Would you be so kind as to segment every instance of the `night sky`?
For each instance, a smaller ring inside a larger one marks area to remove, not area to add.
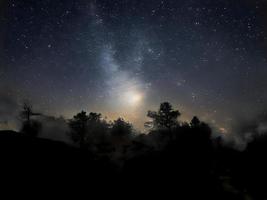
[[[139,130],[143,129],[147,111],[157,109],[161,102],[168,101],[181,112],[183,120],[188,120],[194,115],[211,124],[211,126],[224,132],[229,132],[233,126],[243,120],[253,118],[267,111],[267,18],[267,1],[245,0],[107,0],[39,0],[5,0],[0,3],[0,129],[7,126],[13,129],[20,103],[26,99],[31,101],[35,109],[49,115],[62,116],[69,118],[81,110],[99,112],[111,119],[121,116],[133,123]]]

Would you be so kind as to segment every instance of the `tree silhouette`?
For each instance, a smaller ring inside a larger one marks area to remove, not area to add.
[[[20,117],[22,121],[22,125],[21,132],[25,134],[25,135],[32,136],[37,136],[41,128],[41,123],[36,120],[32,119],[33,116],[37,116],[41,115],[41,113],[37,113],[33,112],[33,108],[31,104],[28,102],[24,102],[22,109],[22,110],[20,113]]]
[[[23,109],[20,113],[21,118],[24,119],[26,119],[24,120],[28,123],[30,123],[30,119],[32,115],[33,111],[32,110],[32,105],[28,103],[25,102],[23,106]]]
[[[127,151],[131,145],[132,143],[132,134],[133,128],[131,124],[123,119],[124,118],[119,118],[116,120],[111,124],[111,144],[117,157],[118,155],[123,156],[125,156]]]
[[[119,118],[113,122],[111,130],[111,134],[114,136],[126,137],[130,135],[132,132],[133,127],[132,126],[129,122],[126,122],[123,118]]]
[[[77,114],[69,121],[69,125],[71,130],[71,139],[75,142],[73,143],[78,143],[81,148],[85,147],[87,138],[88,137],[87,132],[89,117],[87,116],[85,111],[81,111],[81,112]]]
[[[90,112],[88,117],[89,121],[94,122],[100,122],[101,120],[101,114],[100,113],[96,113]]]
[[[78,144],[82,148],[88,148],[88,147],[92,148],[97,151],[96,147],[102,144],[100,143],[104,143],[107,138],[107,133],[109,128],[109,124],[104,120],[102,118],[100,113],[95,113],[91,112],[87,115],[86,111],[81,111],[81,112],[75,115],[69,122],[69,126],[71,130],[70,135],[73,142]]]
[[[177,118],[181,115],[179,111],[177,110],[173,110],[172,105],[168,102],[164,102],[160,104],[160,107],[158,111],[148,111],[147,116],[152,119],[152,122],[148,122],[144,125],[148,126],[150,123],[152,127],[162,129],[169,129],[178,125],[178,123]]]
[[[191,121],[190,124],[191,127],[198,127],[201,123],[199,119],[197,118],[199,117],[194,116]]]
[[[109,130],[109,124],[103,119],[101,114],[100,113],[96,113],[90,112],[88,116],[88,130],[87,128],[88,134],[88,142],[96,148],[99,148],[95,146],[101,146],[104,144],[102,143],[106,143],[107,138],[107,134]]]
[[[24,102],[22,109],[22,112],[21,110],[20,115],[21,119],[22,119],[28,123],[30,123],[32,115],[33,116],[38,116],[42,114],[40,113],[33,112],[33,106],[28,102]]]

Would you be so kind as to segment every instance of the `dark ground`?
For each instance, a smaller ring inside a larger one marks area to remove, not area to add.
[[[267,151],[266,139],[260,138],[247,146],[249,147],[242,153],[233,149],[220,146],[212,149],[198,146],[198,144],[191,143],[189,147],[187,143],[176,144],[170,145],[162,151],[156,151],[141,155],[128,159],[122,167],[117,166],[106,157],[97,157],[91,153],[61,142],[38,138],[24,136],[19,133],[10,131],[1,131],[0,136],[1,182],[12,188],[17,187],[25,187],[31,190],[36,187],[43,190],[43,192],[48,192],[52,189],[58,190],[63,187],[65,192],[77,192],[89,196],[95,194],[99,196],[121,196],[126,198],[135,196],[140,197],[148,195],[148,197],[162,197],[166,198],[169,196],[179,197],[182,199],[194,199],[198,198],[211,199],[266,199],[267,195],[266,185],[267,177],[266,153]]]

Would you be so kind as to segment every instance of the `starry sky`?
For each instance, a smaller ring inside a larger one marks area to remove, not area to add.
[[[6,126],[14,127],[19,104],[26,99],[31,101],[35,109],[49,115],[71,117],[80,110],[99,112],[111,119],[121,116],[133,123],[137,129],[143,129],[147,111],[157,109],[161,102],[168,101],[182,113],[182,120],[188,120],[195,114],[222,132],[227,132],[242,119],[253,118],[266,112],[267,104],[267,13],[266,0],[124,0],[6,0],[1,0],[0,5],[0,128]]]

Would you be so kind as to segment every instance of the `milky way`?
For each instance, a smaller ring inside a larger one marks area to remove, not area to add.
[[[121,116],[133,122],[138,129],[142,129],[148,109],[156,109],[161,102],[168,101],[181,111],[183,120],[188,120],[195,114],[215,128],[225,132],[241,120],[255,117],[266,112],[267,61],[266,42],[267,38],[266,1],[217,0],[155,0],[151,1],[117,0],[86,1],[82,0],[60,0],[26,1],[12,0],[0,2],[0,23],[0,128],[13,127],[19,105],[25,99],[31,100],[35,108],[49,115],[62,115],[68,118],[80,110],[100,112],[111,119]]]

